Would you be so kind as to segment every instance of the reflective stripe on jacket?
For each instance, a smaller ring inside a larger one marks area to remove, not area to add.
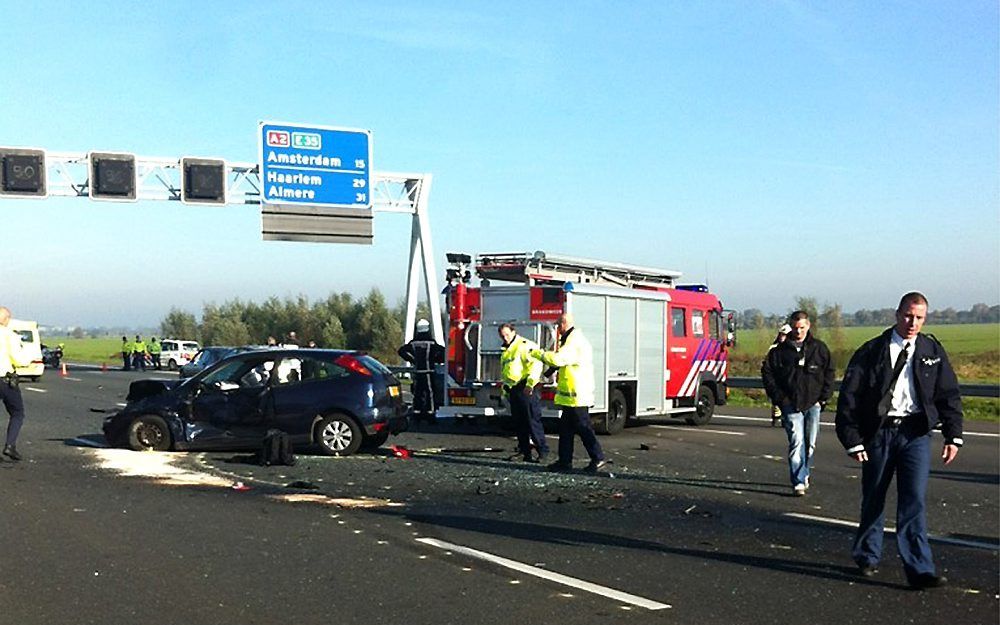
[[[534,350],[538,350],[539,346],[531,340],[517,335],[501,354],[501,379],[504,385],[512,387],[525,380],[528,388],[534,387],[542,377],[542,362],[531,355]]]
[[[591,345],[577,327],[572,329],[567,333],[557,352],[536,350],[533,355],[541,359],[546,365],[559,367],[557,390],[554,404],[571,407],[593,406],[594,400],[594,377]]]

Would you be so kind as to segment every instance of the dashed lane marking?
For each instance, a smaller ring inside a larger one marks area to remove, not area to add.
[[[72,377],[67,376],[63,378],[66,380],[78,382],[82,381],[82,379],[73,377]]]
[[[33,392],[42,393],[47,393],[48,391],[44,389],[42,389],[31,387],[26,387],[28,386],[24,387],[23,386],[24,390]]]
[[[991,543],[934,535],[928,535],[929,541],[995,551],[1000,551],[1000,543]],[[794,518],[819,522],[834,525],[857,529],[858,524],[854,522],[846,520],[799,513],[784,513],[784,516]],[[885,526],[885,532],[890,533],[897,533],[894,527]]]
[[[669,425],[651,425],[650,428],[664,429],[678,431],[702,433],[710,433],[726,435],[741,436],[745,436],[746,432],[737,432],[708,429],[700,427],[689,427]]]
[[[671,608],[671,605],[662,603],[589,582],[519,562],[467,547],[431,538],[424,537],[415,539],[420,543],[488,562],[529,575],[629,604],[652,610]]]

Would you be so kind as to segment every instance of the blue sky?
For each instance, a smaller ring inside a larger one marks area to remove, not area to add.
[[[430,172],[434,177],[429,210],[440,273],[446,251],[545,251],[679,270],[691,281],[707,281],[729,307],[785,312],[800,294],[853,309],[894,306],[902,291],[926,291],[933,308],[1000,302],[1000,171],[998,119],[998,10],[996,1],[927,2],[412,2],[0,2],[0,31],[5,51],[23,55],[0,71],[0,145],[41,147],[55,151],[128,151],[145,156],[218,156],[237,161],[256,160],[258,120],[277,120],[368,129],[373,132],[375,171]],[[62,325],[154,324],[175,304],[199,314],[203,302],[348,292],[361,295],[376,285],[394,302],[405,288],[410,219],[389,213],[376,216],[374,247],[260,241],[260,215],[254,207],[191,207],[174,202],[98,203],[83,199],[1,200],[0,300],[19,316]]]

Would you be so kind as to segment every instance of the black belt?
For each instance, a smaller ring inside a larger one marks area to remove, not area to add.
[[[924,413],[913,413],[903,416],[892,416],[894,415],[887,416],[881,427],[885,429],[889,429],[898,428],[908,421],[924,416]]]

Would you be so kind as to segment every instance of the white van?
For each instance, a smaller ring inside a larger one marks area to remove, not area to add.
[[[160,359],[161,365],[165,365],[169,370],[173,371],[190,362],[196,353],[200,350],[200,346],[198,342],[194,341],[174,339],[164,339],[160,341],[161,347],[161,352]]]
[[[7,327],[20,336],[24,352],[31,360],[31,364],[16,368],[16,372],[19,377],[26,378],[36,381],[42,376],[44,369],[44,364],[42,356],[40,339],[37,322],[11,319]]]

